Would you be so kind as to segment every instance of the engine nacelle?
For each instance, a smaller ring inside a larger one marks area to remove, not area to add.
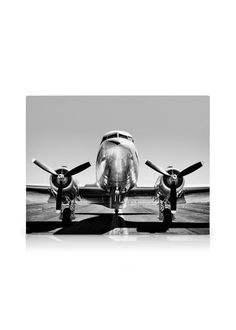
[[[69,176],[70,177],[64,177],[62,182],[63,184],[63,193],[65,193],[72,194],[79,190],[79,189],[78,185],[76,181],[73,177]],[[59,185],[59,179],[57,176],[53,175],[51,175],[50,178],[50,184],[52,189],[55,194],[57,194],[58,189]],[[63,166],[54,171],[59,174],[65,175],[69,170],[67,167]]]
[[[174,178],[163,175],[161,175],[157,180],[155,184],[155,186],[160,196],[165,197],[169,195],[172,182],[173,182],[173,179]],[[177,169],[172,167],[168,167],[166,170],[169,174],[174,175],[176,175],[175,183],[176,187],[177,197],[182,192],[184,185],[185,182],[183,177],[177,177],[177,175],[181,172]]]

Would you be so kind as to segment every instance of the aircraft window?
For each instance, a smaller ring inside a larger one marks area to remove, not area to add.
[[[107,136],[104,136],[101,142],[101,143],[107,139]]]
[[[118,137],[118,133],[116,133],[106,136],[103,137],[101,143],[108,139],[113,138],[117,138]]]
[[[106,137],[110,139],[111,138],[117,138],[119,136],[117,135],[119,134],[116,133],[112,134]]]
[[[129,138],[125,135],[121,134],[119,134],[119,138],[123,138],[127,139]]]
[[[113,134],[106,136],[103,137],[101,143],[108,139],[113,138],[118,138],[116,137],[128,139],[129,140],[133,142],[134,142],[133,138],[130,136],[125,135],[118,133],[113,133]]]

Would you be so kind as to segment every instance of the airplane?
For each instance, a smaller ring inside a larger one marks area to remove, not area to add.
[[[67,166],[61,166],[55,170],[35,159],[32,160],[33,163],[50,174],[50,194],[56,198],[56,210],[59,214],[63,226],[69,226],[75,217],[75,209],[76,201],[87,200],[93,201],[94,204],[99,204],[115,210],[113,215],[118,216],[119,210],[125,208],[127,203],[127,199],[143,197],[152,197],[159,207],[159,218],[163,223],[166,230],[170,227],[173,219],[174,221],[177,207],[177,202],[183,195],[185,191],[191,192],[195,190],[190,188],[186,189],[184,177],[188,175],[202,167],[202,163],[198,162],[182,170],[169,166],[165,169],[158,166],[147,160],[145,164],[150,168],[160,174],[153,187],[137,187],[139,168],[139,159],[138,154],[133,137],[130,133],[123,131],[116,130],[105,133],[100,144],[96,160],[96,183],[93,185],[87,185],[80,187],[74,176],[92,165],[88,162],[84,163],[70,170]],[[30,190],[44,189],[42,187],[35,187],[31,186]]]

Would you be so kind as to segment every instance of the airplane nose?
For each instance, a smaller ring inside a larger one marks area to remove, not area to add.
[[[112,179],[112,181],[120,181],[124,180],[125,174],[129,168],[129,165],[131,157],[130,150],[121,144],[119,141],[111,140],[112,141],[107,141],[106,154],[106,164],[109,169],[109,172]]]

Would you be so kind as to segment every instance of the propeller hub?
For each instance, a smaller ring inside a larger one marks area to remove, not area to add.
[[[66,178],[64,174],[60,173],[59,175],[58,173],[57,180],[58,183],[62,182],[64,186],[66,183],[67,185],[67,183],[69,179],[67,177]]]
[[[58,176],[58,180],[61,181],[63,181],[64,177],[64,174],[59,174]]]
[[[71,183],[72,179],[71,177],[67,177],[65,176],[68,171],[68,169],[64,168],[60,168],[56,170],[57,175],[53,175],[51,179],[52,181],[53,187],[54,185],[57,189],[58,188],[60,183],[62,183],[64,188],[68,187]]]
[[[166,170],[170,176],[163,176],[163,180],[165,185],[166,185],[169,189],[174,181],[174,185],[175,183],[176,188],[178,188],[182,185],[183,181],[183,179],[182,177],[178,177],[179,172],[180,171],[174,168],[170,168]]]

